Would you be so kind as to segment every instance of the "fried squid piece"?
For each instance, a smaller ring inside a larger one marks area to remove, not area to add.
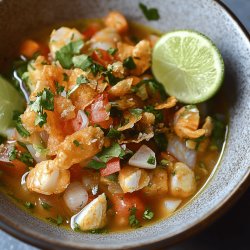
[[[56,96],[54,99],[54,104],[55,110],[60,116],[63,120],[69,120],[75,118],[76,115],[75,110],[75,106],[73,105],[71,100],[65,97],[61,96]]]
[[[203,129],[198,129],[199,124],[200,120],[199,111],[196,106],[192,105],[188,105],[184,107],[183,107],[178,111],[175,113],[173,127],[175,132],[180,138],[191,139],[199,138],[205,134],[206,130],[202,128]]]
[[[48,195],[60,193],[64,191],[67,187],[70,181],[70,174],[68,169],[74,164],[88,159],[92,157],[100,151],[103,145],[103,133],[101,129],[92,127],[88,127],[78,131],[71,135],[65,138],[65,140],[59,145],[56,158],[53,160],[44,161],[37,164],[30,172],[27,178],[27,186],[29,190]]]
[[[168,98],[166,98],[168,99],[164,102],[155,106],[155,108],[156,110],[167,109],[174,107],[177,103],[177,99],[173,96],[172,96]]]
[[[35,168],[32,169],[28,175],[26,183],[29,190],[32,191],[43,194],[48,195],[61,193],[62,192],[66,189],[70,182],[70,174],[69,170],[58,170],[60,169],[54,167],[54,162],[53,160],[49,160],[47,161],[43,161],[37,164]]]
[[[111,87],[110,91],[109,89],[109,94],[114,97],[124,96],[124,95],[129,93],[132,85],[133,80],[132,78],[128,78],[126,79],[125,79],[119,82],[115,85]]]
[[[142,117],[142,115],[136,115],[132,114],[129,112],[125,112],[124,115],[125,123],[126,121],[125,125],[122,126],[117,129],[118,131],[122,131],[133,128],[136,122],[137,123]]]
[[[143,107],[143,103],[141,99],[137,96],[133,94],[127,94],[129,95],[122,96],[119,100],[115,100],[115,107],[120,110],[125,110],[133,108]]]
[[[97,82],[89,79],[88,74],[80,69],[73,69],[69,78],[69,91],[71,91],[75,88],[77,84],[77,80],[79,77],[87,81],[85,82],[87,83],[82,84],[74,90],[70,96],[70,98],[74,106],[78,109],[84,110],[87,106],[91,104],[97,94],[98,94],[96,90]]]
[[[120,12],[116,11],[111,11],[105,19],[104,22],[107,27],[113,28],[119,33],[126,33],[128,30],[128,24],[126,19]]]
[[[57,155],[54,161],[55,166],[61,169],[67,169],[73,165],[82,161],[89,159],[95,155],[100,151],[102,147],[104,142],[104,138],[103,133],[101,129],[97,127],[87,127],[72,134],[66,137],[64,141],[60,144],[57,151]]]

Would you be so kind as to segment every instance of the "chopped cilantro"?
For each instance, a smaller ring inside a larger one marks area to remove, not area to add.
[[[224,142],[225,138],[226,126],[224,122],[220,120],[217,117],[213,117],[213,124],[214,126],[211,137],[211,145],[217,147],[217,149],[221,149],[222,146]]]
[[[78,223],[74,223],[74,231],[77,232],[81,232],[81,229]]]
[[[136,64],[135,64],[133,59],[131,56],[127,58],[123,61],[123,66],[130,70],[135,69],[136,68]]]
[[[154,140],[157,146],[160,151],[165,151],[167,149],[168,143],[167,139],[164,133],[155,133]]]
[[[35,121],[35,125],[39,125],[41,128],[47,121],[47,113],[43,111],[45,110],[54,111],[54,95],[50,90],[50,89],[45,88],[43,91],[38,93],[35,101],[31,101],[29,105],[30,105],[31,109],[37,113],[37,115]]]
[[[89,81],[85,76],[81,75],[79,76],[78,76],[76,81],[76,85],[74,85],[74,87],[67,92],[67,97],[69,97],[73,92],[77,90],[80,85],[88,83]]]
[[[62,66],[63,68],[70,69],[73,65],[73,59],[72,61],[73,56],[79,54],[81,49],[82,49],[83,45],[83,41],[81,40],[76,40],[78,41],[71,42],[68,44],[64,46],[58,51],[56,53],[56,60],[58,60]]]
[[[147,220],[151,220],[154,216],[154,214],[150,209],[146,209],[143,214],[143,219]]]
[[[79,68],[83,70],[85,70],[89,68],[92,64],[93,63],[92,59],[87,55],[83,54],[82,55],[74,56],[72,59],[74,66],[74,67]]]
[[[15,126],[17,131],[22,137],[26,138],[30,136],[30,133],[25,129],[23,125],[20,117],[20,113],[18,111],[14,111],[13,114],[13,121],[15,122]]]
[[[130,210],[129,223],[130,226],[134,228],[136,228],[141,227],[140,223],[136,216],[136,211],[137,211],[136,207],[132,207]]]
[[[114,76],[111,72],[112,71],[107,71],[106,73],[105,71],[105,76],[106,76],[108,81],[111,86],[113,86],[117,84],[118,82],[122,80],[123,79]]]
[[[111,55],[115,55],[116,51],[117,53],[117,48],[110,48],[106,51]]]
[[[64,91],[65,87],[61,85],[59,85],[59,84],[56,80],[55,84],[56,88],[56,93],[59,95]]]
[[[176,174],[175,170],[174,172],[173,170],[171,173],[172,176],[175,176]]]
[[[76,147],[79,147],[80,146],[80,142],[78,140],[74,140],[73,142]]]
[[[198,164],[199,167],[202,168],[206,169],[206,166],[204,162],[200,161]]]
[[[169,166],[170,163],[169,160],[165,159],[162,159],[160,163],[161,165],[161,166],[165,167]]]
[[[147,20],[151,21],[153,20],[157,20],[161,17],[160,16],[157,9],[155,8],[149,8],[145,5],[141,3],[139,3],[139,6]]]
[[[103,228],[104,229],[97,229],[89,230],[89,233],[94,234],[103,234],[108,233],[108,230]]]
[[[139,117],[142,113],[143,110],[138,108],[134,108],[136,109],[130,109],[129,112],[133,115],[137,117]]]
[[[118,143],[114,143],[113,145],[107,148],[104,148],[97,156],[100,160],[106,163],[107,162],[112,158],[114,157],[118,157],[122,158],[125,154],[125,152]]]
[[[154,156],[150,155],[147,161],[148,164],[154,165],[156,162],[156,158]]]
[[[53,207],[49,204],[43,201],[42,200],[41,205],[45,210],[48,210]]]
[[[106,164],[103,162],[102,162],[95,160],[91,160],[87,165],[88,168],[92,168],[98,170],[106,167]]]
[[[32,156],[29,152],[21,152],[19,158],[20,161],[24,163],[28,166],[33,166],[34,162],[34,160]]]
[[[16,159],[17,158],[17,154],[18,152],[15,148],[14,146],[9,152],[8,155],[10,161],[12,161]]]
[[[145,106],[144,109],[145,112],[149,112],[154,114],[155,116],[156,122],[162,122],[163,120],[163,114],[161,110],[155,110],[154,107],[149,105],[150,106]]]
[[[121,135],[121,132],[113,128],[110,128],[110,129],[107,135],[108,138],[117,139],[119,139]]]
[[[56,224],[57,226],[61,226],[59,225],[63,224],[63,222],[64,220],[62,216],[58,215],[56,218],[48,217],[49,218],[45,218],[52,223]]]
[[[29,202],[25,202],[24,205],[25,207],[29,209],[33,209],[35,206],[33,203]]]
[[[118,180],[118,173],[113,173],[115,174],[112,174],[105,177],[111,181],[117,182]]]
[[[91,71],[95,77],[99,72],[101,72],[105,70],[105,69],[102,65],[95,63],[93,63],[90,67]]]

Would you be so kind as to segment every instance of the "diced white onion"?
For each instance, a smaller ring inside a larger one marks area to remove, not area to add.
[[[83,187],[80,182],[72,182],[67,188],[63,196],[64,201],[68,208],[73,212],[77,212],[81,209],[87,204],[88,198],[88,194],[86,190]]]
[[[142,145],[138,150],[129,160],[129,165],[134,166],[141,168],[148,169],[154,169],[156,166],[156,160],[154,151],[153,151],[148,147],[146,145]],[[150,163],[150,159],[152,160]]]
[[[41,154],[35,150],[34,146],[30,144],[28,145],[26,145],[28,150],[37,163],[47,160],[46,155],[42,154]]]
[[[96,42],[94,43],[90,46],[94,49],[100,49],[107,50],[113,46],[112,43],[102,42]]]
[[[81,128],[79,129],[82,129],[86,127],[88,127],[89,121],[88,117],[87,116],[84,111],[80,110],[79,109],[77,116],[80,117],[81,123]]]
[[[197,152],[195,150],[189,149],[186,147],[185,142],[180,140],[178,137],[173,135],[168,138],[168,144],[167,151],[171,154],[181,162],[185,163],[187,165],[191,168],[194,168],[196,161]]]
[[[21,185],[22,185],[26,184],[26,180],[27,176],[28,175],[30,171],[26,172],[26,173],[22,175],[21,180]]]
[[[182,201],[183,200],[177,199],[167,199],[164,201],[164,205],[168,213],[172,213],[178,208]]]

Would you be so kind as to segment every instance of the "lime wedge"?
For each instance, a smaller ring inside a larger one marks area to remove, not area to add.
[[[215,94],[222,84],[224,77],[224,63],[221,54],[211,40],[202,34],[189,30],[181,30],[167,33],[160,38],[153,49],[152,64],[152,70],[156,79],[163,84],[167,93],[172,96],[175,96],[180,102],[192,104],[199,103],[207,100]]]
[[[12,125],[12,120],[13,112],[14,110],[23,111],[25,106],[25,102],[21,95],[18,92],[7,80],[0,76],[0,134],[4,134],[5,130]]]

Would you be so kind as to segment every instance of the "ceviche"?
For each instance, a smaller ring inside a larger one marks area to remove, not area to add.
[[[180,103],[176,97],[167,95],[164,86],[151,74],[152,51],[161,34],[150,29],[128,22],[122,14],[113,10],[103,19],[82,21],[50,30],[50,35],[45,31],[23,41],[19,50],[20,59],[13,64],[13,82],[26,98],[26,102],[15,97],[13,101],[19,103],[14,113],[12,123],[2,131],[0,151],[0,175],[1,189],[32,214],[55,224],[69,227],[73,230],[95,233],[118,231],[133,228],[138,228],[171,215],[193,197],[206,181],[213,170],[219,158],[225,138],[226,125],[224,109],[217,103],[206,102],[198,105]]]

